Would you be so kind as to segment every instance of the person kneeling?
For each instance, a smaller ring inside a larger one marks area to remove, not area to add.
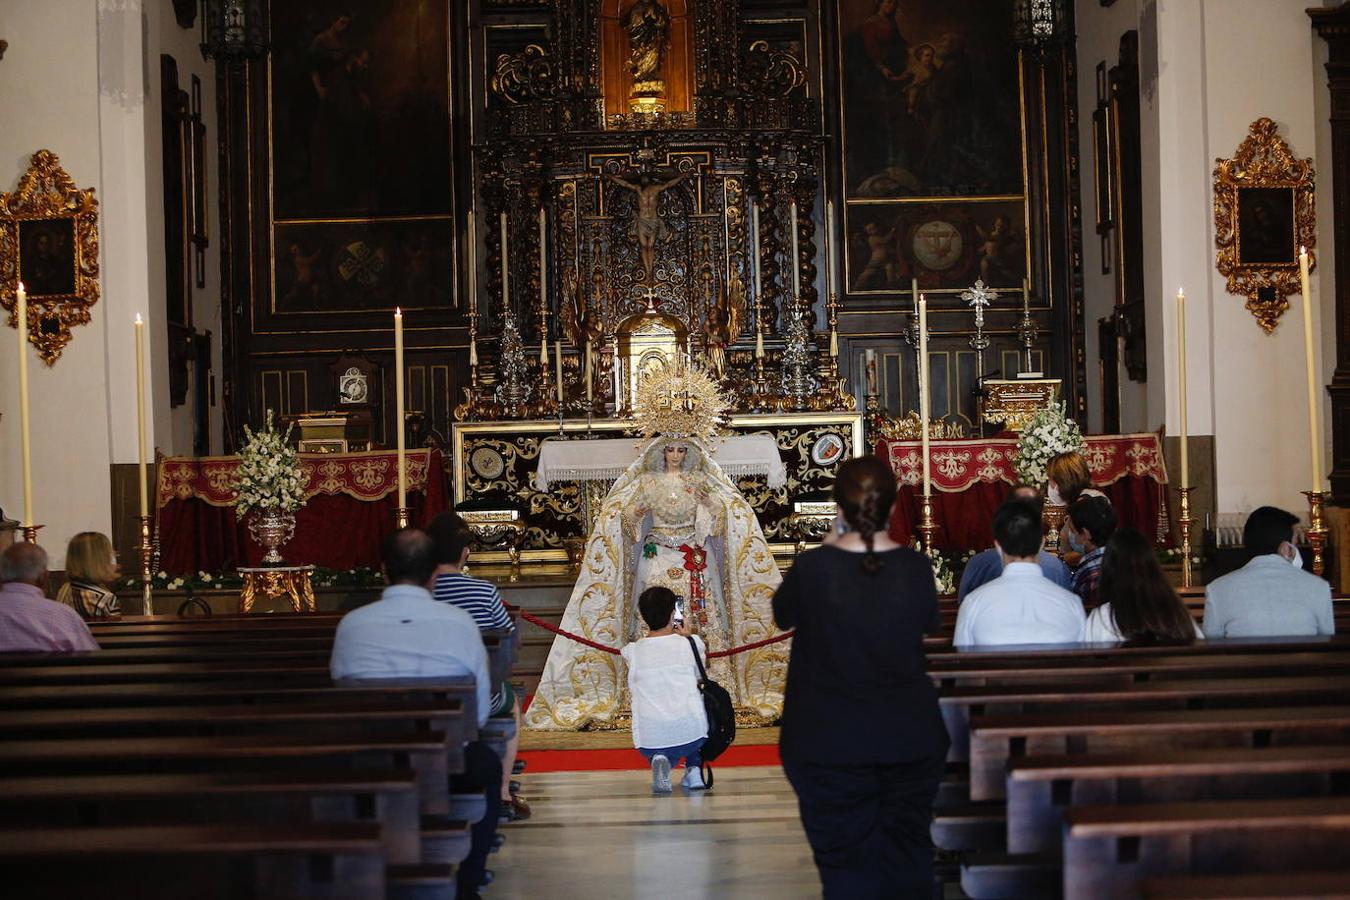
[[[622,648],[621,653],[628,667],[628,682],[631,700],[633,745],[651,762],[653,792],[668,793],[672,790],[670,775],[672,766],[684,758],[687,769],[680,785],[690,790],[707,790],[702,776],[700,752],[708,734],[708,721],[698,683],[698,669],[691,644],[696,645],[699,655],[706,660],[704,645],[681,616],[677,618],[677,597],[669,588],[655,586],[646,589],[639,597],[639,611],[649,630],[648,636]]]

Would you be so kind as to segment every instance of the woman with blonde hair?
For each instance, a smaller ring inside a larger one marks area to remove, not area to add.
[[[1083,455],[1077,451],[1071,451],[1053,456],[1047,464],[1046,469],[1048,480],[1048,502],[1053,505],[1070,506],[1082,496],[1105,496],[1102,492],[1092,487],[1091,472]]]
[[[58,590],[57,601],[74,608],[86,620],[120,616],[120,602],[116,594],[110,589],[119,575],[117,560],[109,537],[97,532],[83,532],[72,537],[67,548],[66,567],[67,582]]]

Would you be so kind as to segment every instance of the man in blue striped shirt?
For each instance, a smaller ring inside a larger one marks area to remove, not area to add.
[[[426,529],[434,543],[437,565],[431,584],[434,600],[457,607],[469,613],[481,631],[516,630],[496,586],[490,582],[471,577],[462,571],[468,560],[473,534],[461,517],[451,511],[438,515]],[[490,712],[492,716],[513,716],[517,730],[509,741],[503,758],[502,815],[505,820],[521,820],[529,818],[530,810],[527,802],[510,791],[511,777],[516,759],[521,723],[519,704],[509,680],[493,688]]]

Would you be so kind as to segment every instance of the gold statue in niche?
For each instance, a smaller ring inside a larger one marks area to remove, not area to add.
[[[660,0],[637,0],[628,10],[623,19],[623,26],[628,33],[630,46],[629,69],[633,82],[631,106],[634,110],[645,108],[659,108],[665,89],[662,73],[665,54],[670,41],[671,17]]]

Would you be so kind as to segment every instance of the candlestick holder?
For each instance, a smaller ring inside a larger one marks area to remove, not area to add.
[[[25,525],[20,527],[21,532],[26,543],[37,544],[37,531],[44,526],[40,525]]]
[[[826,305],[827,321],[829,328],[829,351],[827,355],[827,383],[833,387],[838,387],[839,373],[837,349],[838,339],[837,327],[838,319],[838,292],[830,291]]]
[[[932,558],[936,553],[934,542],[937,526],[934,517],[931,495],[923,495],[921,502],[921,516],[918,528],[924,552]]]
[[[396,514],[396,519],[397,527],[401,529],[408,528],[410,523],[410,508],[405,506],[397,507]]]
[[[1303,491],[1304,496],[1308,498],[1310,511],[1310,524],[1306,534],[1313,551],[1313,573],[1320,577],[1323,576],[1325,568],[1324,553],[1328,533],[1323,514],[1323,509],[1327,491]]]
[[[765,370],[765,361],[763,355],[755,358],[754,392],[752,398],[752,408],[757,411],[762,411],[768,408],[770,398]]]
[[[141,575],[143,583],[142,604],[142,614],[148,616],[153,614],[152,584],[153,580],[153,549],[151,516],[147,515],[139,516],[141,541],[139,547],[141,559]]]
[[[1181,544],[1180,549],[1182,556],[1182,587],[1189,587],[1193,586],[1191,526],[1193,522],[1190,497],[1193,487],[1178,487],[1179,505],[1178,525],[1180,530]]]
[[[1025,370],[1029,372],[1034,371],[1032,360],[1032,350],[1038,337],[1038,328],[1030,313],[1029,308],[1025,308],[1018,326],[1018,333],[1023,347]]]
[[[1054,504],[1046,502],[1043,507],[1043,524],[1045,528],[1045,537],[1044,546],[1048,551],[1053,553],[1058,557],[1062,557],[1060,534],[1067,512],[1067,506]]]

